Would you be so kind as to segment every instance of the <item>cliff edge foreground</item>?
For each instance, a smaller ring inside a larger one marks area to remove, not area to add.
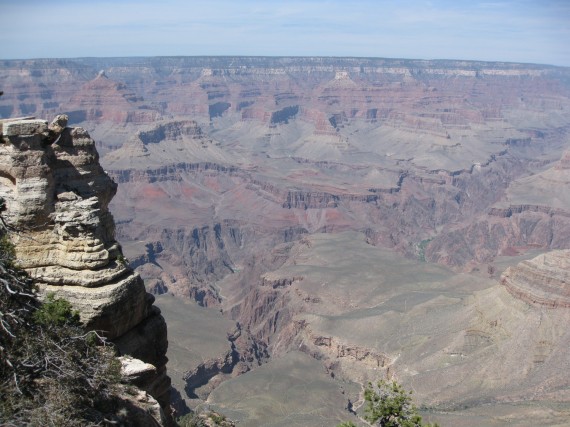
[[[133,382],[157,400],[164,412],[162,422],[167,425],[170,421],[170,379],[166,373],[167,329],[159,309],[153,305],[154,297],[146,292],[143,281],[128,265],[115,238],[115,225],[108,206],[118,187],[102,169],[94,142],[83,128],[67,128],[67,116],[60,115],[50,124],[46,121],[29,118],[0,121],[0,197],[5,198],[7,210],[3,214],[7,224],[17,230],[12,237],[19,265],[34,279],[43,295],[52,292],[58,297],[67,299],[80,313],[81,321],[87,330],[95,330],[112,342],[123,357],[123,371],[128,376],[137,378],[135,358],[144,361],[145,373]]]

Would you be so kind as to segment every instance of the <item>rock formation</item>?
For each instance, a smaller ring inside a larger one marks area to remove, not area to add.
[[[121,354],[133,356],[154,366],[147,374],[143,386],[169,414],[170,379],[166,374],[166,361],[167,337],[166,324],[157,307],[153,306],[154,297],[146,292],[141,278],[129,267],[115,238],[114,222],[108,206],[118,187],[102,169],[94,142],[83,128],[67,128],[67,116],[58,116],[49,126],[46,121],[33,119],[5,120],[0,123],[0,196],[6,200],[7,210],[4,217],[7,223],[19,231],[13,236],[18,262],[35,280],[43,294],[51,292],[70,301],[80,312],[82,322],[88,330],[96,330],[114,343]]]
[[[122,186],[112,204],[125,252],[142,261],[146,245],[162,246],[156,263],[144,262],[157,288],[180,294],[202,294],[196,284],[230,274],[237,263],[247,262],[243,253],[255,252],[263,237],[351,229],[366,232],[371,243],[414,256],[421,245],[420,258],[464,270],[525,247],[561,249],[569,236],[568,203],[553,208],[549,200],[520,200],[530,183],[539,192],[567,184],[567,153],[570,91],[567,68],[525,64],[357,58],[92,58],[69,60],[3,61],[2,66],[5,95],[0,102],[0,118],[15,114],[51,114],[64,107],[71,120],[89,129],[99,142],[103,165]],[[517,194],[509,194],[509,185],[522,177]],[[544,175],[543,170],[559,160],[559,166]],[[280,237],[261,250],[287,240]],[[241,207],[255,206],[256,215]],[[523,180],[534,173],[534,182]]]
[[[471,273],[456,274],[446,268],[432,264],[410,261],[390,251],[370,246],[361,235],[359,242],[349,233],[312,234],[283,249],[290,257],[280,267],[261,276],[239,306],[233,307],[232,312],[256,338],[266,340],[271,357],[269,365],[295,352],[300,352],[319,362],[321,370],[342,382],[357,381],[363,383],[382,377],[395,378],[414,390],[415,399],[426,406],[452,412],[464,407],[462,422],[448,421],[443,417],[436,420],[444,425],[490,425],[504,405],[516,402],[512,410],[525,412],[533,420],[524,425],[563,425],[568,423],[568,387],[570,377],[560,369],[570,363],[568,322],[570,315],[568,307],[569,260],[570,250],[554,251],[506,270],[502,286],[494,279]],[[232,398],[227,390],[242,387],[250,390],[256,369],[230,382],[223,383],[210,395],[208,402],[215,409],[227,407]],[[285,382],[290,372],[274,371],[264,377],[263,399],[270,399],[270,385],[276,377]],[[546,414],[531,412],[548,406],[552,401],[559,402],[561,410]],[[473,418],[472,411],[482,403],[487,412],[483,420]],[[282,390],[274,394],[274,402],[284,401]]]
[[[557,250],[540,255],[530,260],[524,261],[513,267],[508,268],[501,276],[501,282],[512,295],[531,304],[553,308],[560,307],[570,307],[570,250]]]

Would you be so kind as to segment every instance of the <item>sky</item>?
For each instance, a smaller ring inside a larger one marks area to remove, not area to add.
[[[141,56],[207,56],[212,55],[285,56],[336,56],[435,59],[456,59],[534,63],[570,66],[570,0],[525,0],[495,1],[431,0],[171,0],[0,0],[0,59]]]

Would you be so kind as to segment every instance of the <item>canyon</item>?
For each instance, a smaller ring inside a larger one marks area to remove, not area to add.
[[[52,147],[58,162],[52,179],[24,182],[43,155],[32,150],[29,165],[2,169],[2,193],[16,218],[25,224],[35,208],[35,244],[17,243],[25,268],[51,288],[68,289],[66,298],[80,307],[83,296],[66,282],[70,272],[81,270],[82,290],[136,280],[136,295],[126,295],[123,303],[138,307],[123,311],[137,320],[83,320],[112,330],[117,341],[140,321],[140,337],[157,336],[155,364],[164,366],[165,338],[161,318],[137,275],[155,298],[169,327],[168,369],[174,385],[173,400],[178,409],[210,407],[248,425],[286,425],[292,418],[302,425],[334,425],[360,411],[361,385],[381,377],[394,378],[412,390],[427,417],[444,425],[561,425],[570,420],[568,349],[570,216],[570,72],[568,68],[528,64],[359,58],[162,57],[7,60],[0,62],[0,119],[22,116],[50,117],[66,113],[71,126]],[[98,237],[88,243],[73,240],[85,228],[95,229]],[[77,145],[81,159],[80,164],[68,153]],[[137,276],[121,263],[123,252]],[[17,124],[4,125],[6,137]],[[102,170],[92,166],[99,154]]]

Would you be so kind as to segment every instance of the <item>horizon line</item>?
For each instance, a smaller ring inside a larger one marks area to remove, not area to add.
[[[221,58],[242,58],[265,59],[308,59],[312,58],[327,59],[350,59],[373,60],[403,61],[426,62],[465,62],[474,63],[524,65],[533,66],[544,66],[556,68],[570,68],[570,66],[532,62],[523,62],[499,60],[464,59],[442,58],[434,58],[430,59],[422,58],[398,57],[352,56],[310,55],[238,55],[223,54],[225,55],[137,55],[115,56],[98,56],[42,57],[16,58],[2,58],[0,61],[31,61],[64,60],[115,59],[172,58]]]

